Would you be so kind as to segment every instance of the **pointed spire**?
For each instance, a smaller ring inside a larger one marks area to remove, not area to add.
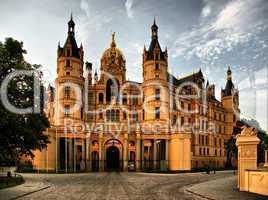
[[[60,48],[60,40],[58,43],[58,48]]]
[[[113,48],[117,47],[116,46],[115,37],[115,32],[112,33],[112,38],[111,45],[109,45]]]
[[[83,46],[81,41],[80,48],[81,49],[83,49]]]
[[[151,25],[152,36],[153,40],[154,38],[157,39],[158,35],[158,26],[156,25],[156,21],[154,16],[154,21],[152,27]]]
[[[74,34],[74,32],[75,22],[74,24],[72,13],[71,14],[70,19],[68,23],[68,33],[70,34]]]
[[[232,75],[231,66],[228,66],[227,75],[227,80],[232,80]]]

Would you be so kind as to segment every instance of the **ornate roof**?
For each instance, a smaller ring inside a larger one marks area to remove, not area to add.
[[[121,50],[117,48],[116,49],[115,34],[114,32],[112,35],[112,40],[109,48],[104,51],[102,55],[101,60],[105,59],[113,61],[119,60],[123,60],[125,63],[125,58]]]

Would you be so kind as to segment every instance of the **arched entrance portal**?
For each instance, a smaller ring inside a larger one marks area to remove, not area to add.
[[[119,155],[119,149],[115,146],[111,146],[107,149],[106,154],[106,164],[107,170],[119,170],[120,166]]]

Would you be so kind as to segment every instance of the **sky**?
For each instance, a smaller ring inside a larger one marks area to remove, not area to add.
[[[159,29],[159,39],[162,49],[168,47],[169,63],[169,71],[177,77],[181,77],[201,69],[208,80],[216,85],[217,98],[220,98],[220,89],[225,87],[227,66],[231,66],[233,73],[233,80],[240,93],[241,118],[253,118],[258,120],[264,129],[268,129],[268,93],[267,89],[268,77],[268,0],[143,0],[45,0],[40,1],[32,0],[23,1],[19,0],[0,1],[0,41],[4,41],[5,37],[12,37],[23,42],[27,52],[26,59],[33,64],[42,64],[46,81],[52,83],[56,76],[56,54],[58,42],[64,44],[67,34],[67,23],[72,12],[75,23],[77,43],[83,43],[86,61],[92,62],[95,69],[99,69],[101,56],[105,49],[109,47],[112,32],[116,32],[116,39],[117,47],[122,50],[126,58],[127,72],[127,79],[142,82],[142,52],[144,45],[149,48],[151,32],[150,28],[153,22],[154,16]]]

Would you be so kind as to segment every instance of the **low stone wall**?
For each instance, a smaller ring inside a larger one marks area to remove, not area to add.
[[[245,172],[245,190],[249,192],[255,193],[263,195],[268,195],[268,168],[261,169],[247,170]]]

